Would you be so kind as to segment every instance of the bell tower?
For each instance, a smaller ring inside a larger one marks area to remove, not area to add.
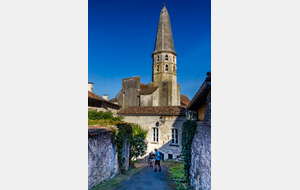
[[[152,80],[155,86],[159,86],[159,106],[180,106],[180,88],[177,82],[177,55],[175,52],[172,34],[170,20],[168,12],[164,4],[163,10],[161,10],[157,32],[154,51],[152,55],[153,62],[152,71]]]

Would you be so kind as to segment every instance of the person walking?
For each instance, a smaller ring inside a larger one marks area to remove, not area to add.
[[[149,153],[149,157],[150,167],[153,167],[153,162],[155,161],[153,152],[152,151]]]
[[[160,161],[162,156],[160,152],[156,150],[158,149],[155,148],[155,154],[154,152],[155,160],[155,168],[154,172],[157,172],[157,164],[159,167],[159,172],[161,172],[161,170]]]

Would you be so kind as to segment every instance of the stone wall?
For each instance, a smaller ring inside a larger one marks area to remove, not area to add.
[[[140,87],[140,77],[132,77],[130,78],[122,79],[122,92],[118,97],[118,101],[120,106],[122,106],[122,108],[126,108],[128,106],[138,106],[139,102],[138,101],[138,97],[140,93],[139,91]]]
[[[126,138],[123,153],[123,157],[125,158],[125,162],[124,166],[119,166],[118,159],[118,154],[116,151],[116,144],[113,144],[111,140],[111,129],[106,127],[96,128],[89,126],[88,147],[88,185],[89,189],[109,179],[113,178],[116,174],[120,172],[120,168],[122,167],[128,170],[129,162],[129,158],[130,144]],[[113,128],[117,129],[116,127],[110,126]]]
[[[159,117],[161,116],[125,116],[124,120],[125,122],[136,123],[140,124],[143,128],[148,130],[147,138],[146,139],[148,143],[147,152],[146,150],[146,155],[152,151],[156,148],[164,154],[164,159],[168,159],[168,154],[172,155],[172,159],[177,158],[177,156],[180,156],[181,148],[180,142],[181,138],[182,130],[182,125],[184,121],[185,123],[185,117],[171,116],[164,116],[162,117],[166,120],[163,124],[159,122]],[[178,138],[179,140],[177,144],[173,144],[171,143],[172,135],[172,129],[177,129],[178,131]],[[158,142],[154,142],[153,139],[153,128],[158,128],[159,133],[158,138]]]
[[[93,109],[99,112],[99,111],[108,112],[106,111],[111,111],[114,115],[115,117],[116,115],[116,114],[119,110],[120,109],[116,109],[107,107],[106,108],[100,107],[96,107],[88,106],[89,111],[91,109]]]
[[[149,95],[141,95],[140,98],[140,106],[152,106],[151,100],[152,96],[151,94]]]
[[[190,179],[190,183],[194,190],[211,190],[211,94],[209,91],[207,98],[207,102],[206,109],[203,122],[197,122],[197,132],[194,137],[192,144],[191,151],[191,158]]]

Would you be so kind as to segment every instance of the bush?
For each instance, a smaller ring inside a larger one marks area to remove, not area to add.
[[[114,116],[112,112],[110,111],[105,112],[101,111],[94,110],[92,109],[93,110],[88,110],[88,119],[93,120],[104,120],[102,119],[107,120],[117,121],[121,121],[125,118],[123,116],[115,117]]]
[[[148,130],[143,129],[140,125],[136,124],[131,124],[133,132],[130,141],[130,158],[131,164],[135,164],[134,163],[133,161],[137,158],[146,154],[147,146],[146,138],[147,136]]]

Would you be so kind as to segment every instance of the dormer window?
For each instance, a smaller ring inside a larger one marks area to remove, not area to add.
[[[168,60],[168,55],[166,55],[165,58],[165,60]]]
[[[166,65],[165,70],[168,71],[168,65]]]
[[[157,55],[157,61],[159,61],[159,55]]]

